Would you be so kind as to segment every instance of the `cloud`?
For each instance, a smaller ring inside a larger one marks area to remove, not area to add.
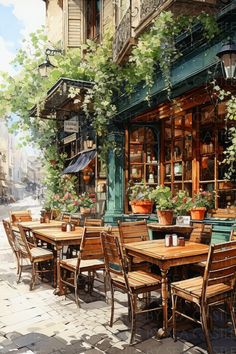
[[[0,51],[1,55],[0,62],[0,71],[6,71],[10,73],[13,73],[13,69],[10,63],[13,59],[15,57],[15,53],[13,49],[13,43],[7,42],[4,38],[0,36]]]
[[[42,0],[0,0],[0,4],[4,6],[13,6],[13,15],[21,22],[23,26],[23,30],[21,32],[23,36],[28,36],[26,35],[34,31],[38,28],[45,24],[45,19],[46,15],[45,4]]]

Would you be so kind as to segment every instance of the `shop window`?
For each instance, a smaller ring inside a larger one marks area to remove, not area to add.
[[[192,142],[192,113],[185,113],[187,114],[180,115],[170,119],[165,120],[164,125],[164,139],[163,143],[164,147],[164,183],[170,187],[174,193],[184,189],[190,191],[191,195],[192,183],[192,149],[193,151]]]
[[[128,156],[129,154],[128,165],[128,179],[135,183],[139,183],[143,182],[154,186],[159,183],[159,154],[158,135],[156,130],[151,127],[132,127],[129,133]]]

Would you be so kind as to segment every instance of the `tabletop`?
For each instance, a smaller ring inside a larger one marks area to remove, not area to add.
[[[187,241],[185,242],[185,246],[167,247],[166,248],[164,240],[153,240],[149,241],[145,241],[139,242],[129,243],[125,245],[125,249],[132,252],[136,253],[140,255],[145,255],[149,257],[154,259],[165,260],[169,260],[182,258],[186,258],[199,255],[207,255],[209,248],[209,246],[204,244]]]
[[[147,224],[148,228],[149,228],[155,231],[155,230],[158,231],[158,230],[163,231],[170,230],[168,231],[174,232],[174,231],[178,232],[182,231],[187,233],[192,231],[193,227],[190,225],[162,225],[156,222],[152,222],[154,223],[149,223]]]
[[[20,223],[24,228],[28,228],[34,230],[32,229],[39,228],[43,228],[43,229],[47,228],[56,227],[60,227],[63,221],[52,220],[51,219],[49,223],[40,223],[40,221],[38,220],[32,220],[34,221],[30,221],[20,222]]]
[[[56,226],[52,227],[44,228],[33,228],[32,230],[37,238],[37,236],[43,236],[49,239],[49,240],[58,241],[75,240],[81,237],[83,233],[83,229],[85,228],[77,226],[74,231],[64,232],[66,231],[61,231],[61,229]]]

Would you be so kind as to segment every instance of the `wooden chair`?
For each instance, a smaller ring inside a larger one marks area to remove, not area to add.
[[[32,275],[30,285],[30,291],[34,288],[35,283],[37,274],[39,273],[52,272],[54,267],[47,269],[43,266],[43,262],[48,263],[50,260],[53,265],[54,257],[53,252],[49,250],[38,247],[35,243],[31,243],[27,241],[26,234],[26,230],[20,224],[18,225],[20,233],[16,235],[16,241],[17,247],[19,251],[19,270],[18,283],[19,283],[21,276],[23,268],[23,262],[26,258],[30,263],[32,267]],[[41,268],[42,265],[42,270]]]
[[[160,290],[161,286],[161,278],[158,276],[141,270],[135,271],[127,271],[127,266],[125,257],[123,255],[122,247],[119,238],[107,232],[103,232],[101,236],[104,254],[106,270],[111,291],[111,309],[110,326],[113,326],[114,314],[114,295],[115,287],[128,294],[128,302],[130,307],[129,312],[131,316],[131,331],[130,342],[132,344],[136,328],[136,315],[142,313],[162,309],[162,307],[148,308],[147,302],[145,309],[138,308],[137,303],[139,293],[140,294],[149,294],[153,291]],[[145,299],[148,303],[150,296],[146,296]]]
[[[199,243],[210,244],[211,240],[212,229],[212,225],[204,224],[196,224],[193,229],[190,235],[189,241]]]
[[[10,221],[13,225],[17,223],[17,222],[26,221],[32,221],[31,211],[29,210],[23,210],[19,211],[10,211]]]
[[[212,354],[213,350],[208,331],[210,310],[213,306],[225,303],[228,305],[232,320],[234,331],[236,336],[236,321],[233,307],[233,303],[235,290],[236,264],[236,241],[219,244],[210,246],[204,276],[197,277],[177,282],[171,284],[172,304],[173,326],[173,336],[176,341],[176,313],[197,323],[201,324],[207,344],[208,353]],[[200,313],[200,321],[187,315],[177,308],[178,299],[185,300],[193,303],[198,306]]]
[[[103,224],[103,219],[99,219],[85,218],[84,222],[84,226],[102,226]]]
[[[230,241],[235,241],[236,239],[236,224],[235,224],[233,225],[232,225],[230,237]]]
[[[5,231],[9,244],[16,258],[17,266],[17,276],[19,273],[19,250],[16,243],[15,236],[11,227],[11,226],[10,222],[6,221],[7,220],[2,220],[2,221]]]
[[[70,214],[69,212],[62,212],[60,216],[60,220],[64,222],[69,222],[70,220],[71,215]]]
[[[80,225],[81,219],[80,215],[75,213],[76,214],[72,214],[70,215],[70,219],[69,221],[75,225],[78,226]]]
[[[100,234],[105,228],[97,227],[96,229],[88,227],[84,227],[80,248],[80,250],[77,257],[64,260],[60,260],[60,281],[65,290],[65,295],[66,293],[67,287],[74,287],[75,299],[76,303],[79,307],[78,284],[78,279],[79,275],[85,272],[88,272],[88,291],[91,293],[93,289],[93,285],[96,274],[96,271],[105,269],[103,252],[101,242]],[[105,295],[106,293],[106,281],[104,281]],[[68,272],[71,276],[67,277]]]
[[[146,220],[145,220],[140,221],[124,222],[118,221],[118,223],[120,239],[123,249],[125,244],[133,242],[140,242],[145,241],[149,239],[147,224]],[[137,257],[133,257],[132,262],[133,263],[129,265],[133,270],[138,268],[148,270],[150,267],[148,263],[143,261],[142,259]]]

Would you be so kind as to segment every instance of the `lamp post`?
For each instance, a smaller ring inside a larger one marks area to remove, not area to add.
[[[50,61],[49,56],[53,56],[56,54],[63,54],[63,50],[59,49],[51,49],[47,48],[45,51],[45,55],[46,57],[44,62],[38,66],[38,70],[41,77],[48,77],[49,72],[54,68],[55,68],[55,64],[54,66]]]
[[[219,52],[216,54],[219,59],[220,59],[223,73],[225,79],[235,79],[236,77],[236,45],[232,42],[231,41],[230,43],[223,45]]]

